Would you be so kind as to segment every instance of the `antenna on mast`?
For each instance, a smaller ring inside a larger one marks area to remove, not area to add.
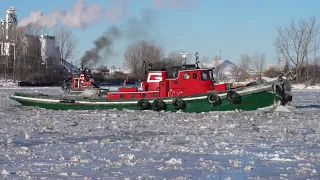
[[[199,62],[199,59],[198,61],[199,57],[199,53],[197,51],[195,54],[196,58],[196,62],[195,62],[197,70],[198,68],[199,70],[199,64],[198,66]]]

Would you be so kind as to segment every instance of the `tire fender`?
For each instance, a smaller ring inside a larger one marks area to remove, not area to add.
[[[208,103],[213,105],[214,106],[222,104],[221,103],[221,98],[215,93],[212,92],[208,94],[207,99]]]
[[[235,91],[229,91],[227,94],[227,100],[232,103],[235,104],[239,104],[241,101],[241,96]]]
[[[137,108],[140,110],[145,110],[149,109],[151,105],[149,101],[145,99],[140,99],[137,104]]]
[[[177,110],[181,110],[179,109],[184,110],[186,108],[186,104],[185,101],[180,98],[175,98],[172,100],[172,103],[173,107]]]
[[[75,100],[69,99],[63,99],[61,100],[60,101],[60,102],[65,103],[75,103]]]
[[[272,90],[276,93],[282,96],[284,94],[284,90],[281,84],[277,83],[274,83],[272,86]]]
[[[166,104],[163,100],[159,99],[158,99],[154,100],[154,101],[152,105],[154,106],[152,106],[153,110],[158,111],[166,110]]]

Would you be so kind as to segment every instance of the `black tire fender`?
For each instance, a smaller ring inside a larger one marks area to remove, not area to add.
[[[281,97],[281,105],[286,105],[287,103],[292,101],[292,95],[288,94],[283,94]]]
[[[145,110],[149,109],[151,105],[149,101],[145,99],[140,99],[137,104],[137,108],[140,110]]]
[[[227,94],[227,100],[232,103],[235,104],[239,104],[241,101],[241,96],[235,91],[229,91]]]
[[[214,105],[214,106],[222,104],[221,103],[221,98],[215,93],[212,92],[208,94],[207,99],[208,103]]]
[[[272,85],[272,89],[273,91],[281,96],[284,94],[284,90],[281,84],[277,83],[276,83]]]
[[[154,109],[152,110],[159,111],[166,110],[166,103],[164,101],[160,99],[155,99],[157,100],[154,100],[152,108]]]
[[[172,100],[172,103],[173,107],[177,110],[181,110],[179,109],[184,110],[186,108],[186,104],[184,100],[180,98],[175,98]]]
[[[75,100],[69,99],[63,99],[58,102],[67,103],[75,103]]]

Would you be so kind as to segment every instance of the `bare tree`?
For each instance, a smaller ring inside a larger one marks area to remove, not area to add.
[[[318,59],[318,57],[316,55],[319,48],[320,38],[316,38],[314,42],[314,51],[313,60],[314,58],[313,63],[313,83],[316,83],[316,67],[317,63],[316,63]]]
[[[169,67],[170,65],[172,66],[180,66],[184,64],[185,63],[186,63],[190,60],[187,58],[186,60],[187,62],[184,62],[184,59],[183,59],[181,54],[178,52],[171,51],[168,55],[167,58],[165,58],[166,63]]]
[[[263,69],[265,65],[265,61],[266,57],[265,53],[257,53],[259,52],[255,53],[252,57],[253,64],[256,71],[257,72],[259,73],[259,77],[261,78]]]
[[[240,68],[246,73],[248,73],[250,69],[250,64],[251,66],[252,61],[251,57],[247,54],[243,54],[242,56],[241,54],[240,61]]]
[[[247,76],[250,69],[250,64],[251,66],[252,61],[251,57],[247,54],[243,54],[242,56],[241,54],[240,61],[240,67],[243,73],[240,75],[244,76],[240,79],[247,79]]]
[[[78,44],[78,39],[75,38],[71,30],[68,29],[64,27],[60,27],[55,33],[56,43],[59,49],[59,53],[60,57],[61,58],[66,61],[72,58],[76,52],[76,51]]]
[[[30,24],[24,27],[20,27],[16,29],[15,39],[15,43],[14,52],[15,56],[13,64],[13,70],[12,75],[13,79],[22,80],[24,81],[29,80],[29,81],[36,80],[40,80],[44,76],[43,69],[41,63],[41,53],[39,35],[45,30],[37,24]]]
[[[282,27],[277,28],[277,36],[276,40],[275,45],[279,59],[284,59],[286,63],[287,61],[293,63],[295,67],[297,78],[296,76],[298,82],[302,81],[301,76],[301,70],[305,61],[306,61],[309,53],[315,51],[317,47],[313,46],[313,43],[316,39],[319,34],[319,27],[316,23],[316,19],[313,15],[307,22],[305,19],[302,19],[298,22],[296,22],[292,19],[289,25]]]
[[[220,56],[214,56],[212,60],[214,68],[214,70],[213,70],[216,80],[222,82],[220,81],[224,81],[226,78],[226,77],[223,71],[221,65],[220,67],[221,61]]]
[[[203,67],[207,67],[207,65],[209,62],[210,58],[208,56],[204,56],[201,58],[202,64],[201,62],[202,66]]]
[[[161,46],[158,45],[154,42],[143,41],[139,41],[129,45],[126,50],[124,54],[125,61],[127,62],[132,74],[137,78],[140,79],[144,79],[145,77],[145,73],[148,69],[144,65],[148,66],[149,63],[152,63],[154,68],[158,68],[162,65],[162,61],[164,56],[164,52]]]
[[[276,67],[271,67],[267,69],[264,73],[265,76],[270,78],[274,78],[279,76],[281,74],[281,70],[280,72]]]
[[[233,65],[230,71],[231,74],[233,79],[234,79],[235,82],[238,82],[240,79],[241,74],[241,70],[238,65],[234,65],[234,67]]]

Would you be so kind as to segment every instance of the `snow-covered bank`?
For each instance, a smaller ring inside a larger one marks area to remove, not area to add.
[[[16,82],[11,81],[13,80],[8,80],[0,79],[0,87],[17,87],[18,85],[18,83]]]
[[[316,90],[320,90],[320,85],[314,85],[310,86],[312,85],[300,84],[293,84],[292,87],[292,89],[297,89],[298,90],[305,89],[308,90],[306,89]]]

